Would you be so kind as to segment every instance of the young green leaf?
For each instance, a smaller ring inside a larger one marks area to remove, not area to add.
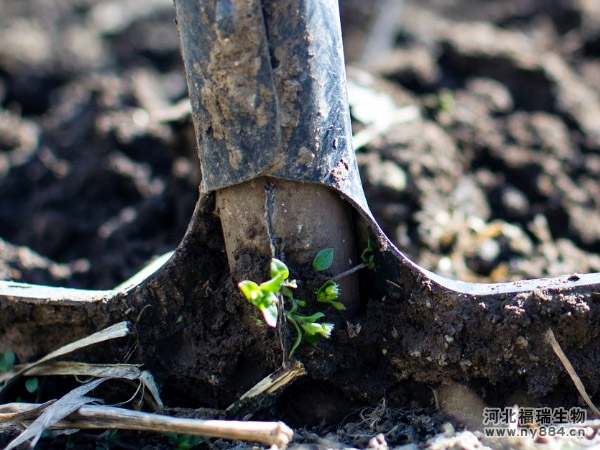
[[[334,248],[325,248],[318,252],[316,256],[313,261],[313,267],[316,272],[327,270],[331,265],[333,260],[334,252]]]
[[[368,237],[368,242],[367,246],[363,251],[361,254],[361,259],[363,263],[367,266],[367,268],[371,270],[374,269],[374,255],[373,253],[374,249],[370,237]]]
[[[4,353],[0,353],[0,372],[7,372],[12,369],[16,360],[16,358],[15,354],[12,350],[8,349]]]
[[[263,293],[277,293],[281,288],[283,283],[283,279],[280,277],[275,277],[273,278],[260,284],[260,288]]]
[[[301,325],[306,335],[311,336],[321,335],[326,338],[329,338],[334,327],[334,325],[330,323],[317,323],[314,322],[310,323],[302,323]]]
[[[249,280],[245,280],[237,284],[239,288],[250,303],[259,308],[264,318],[266,324],[271,327],[277,327],[278,309],[278,299],[275,293],[258,285],[254,282]]]
[[[33,393],[37,391],[39,383],[37,377],[33,377],[31,378],[27,378],[25,382],[25,386],[26,390],[30,393]]]
[[[261,283],[260,287],[263,292],[277,293],[286,282],[289,275],[289,271],[287,267],[284,263],[277,259],[273,258],[270,264],[270,269],[271,279],[265,282]]]
[[[287,279],[289,276],[289,271],[287,266],[281,261],[273,257],[270,264],[270,274],[272,278],[280,278],[282,281]]]
[[[317,291],[317,302],[329,303],[334,300],[336,300],[339,296],[339,285],[335,281],[331,280],[327,280]]]
[[[245,280],[238,283],[238,287],[249,302],[255,305],[263,294],[259,285],[252,281],[248,280]]]
[[[278,309],[277,304],[278,300],[274,293],[270,293],[262,298],[260,304],[256,306],[258,306],[261,311],[266,324],[274,329],[277,325],[278,315]]]

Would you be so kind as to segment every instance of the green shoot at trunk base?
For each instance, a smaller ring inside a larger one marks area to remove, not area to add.
[[[277,327],[278,315],[279,293],[282,287],[288,288],[292,287],[296,287],[295,280],[288,282],[289,271],[286,265],[278,259],[272,258],[270,266],[270,271],[271,279],[259,285],[253,281],[245,280],[239,283],[238,286],[248,301],[258,308],[262,313],[266,324],[271,327]]]
[[[294,326],[297,337],[289,353],[290,358],[303,340],[315,345],[319,337],[329,338],[334,327],[332,323],[318,322],[326,315],[321,312],[305,315],[299,313],[299,309],[306,307],[306,301],[294,298],[293,289],[297,288],[296,280],[289,280],[289,271],[286,265],[280,260],[273,258],[270,265],[270,279],[260,284],[246,279],[237,285],[248,301],[258,308],[261,312],[265,322],[268,326],[275,328],[278,324],[280,307],[286,320]],[[332,280],[328,280],[317,292],[317,301],[330,304],[337,309],[344,309],[343,304],[335,301],[339,296],[339,286]],[[333,257],[333,249],[324,249],[314,258],[313,267],[316,271],[326,270],[331,264]]]
[[[237,285],[248,301],[258,308],[262,314],[266,325],[275,328],[279,322],[280,311],[286,320],[294,326],[297,337],[289,353],[290,359],[303,340],[313,344],[317,343],[319,337],[329,338],[334,327],[332,323],[319,322],[325,315],[322,311],[307,315],[300,314],[299,309],[307,307],[307,302],[294,297],[293,289],[297,288],[296,280],[289,280],[290,273],[288,267],[280,260],[273,258],[270,264],[270,279],[260,284],[247,280],[242,281]],[[337,300],[340,295],[340,288],[336,280],[349,275],[365,267],[374,269],[374,259],[372,242],[369,238],[368,244],[361,256],[362,263],[324,282],[316,291],[316,302],[329,304],[339,311],[346,310],[345,305]],[[321,272],[329,269],[333,261],[334,252],[333,248],[325,248],[318,252],[312,263],[315,272]]]

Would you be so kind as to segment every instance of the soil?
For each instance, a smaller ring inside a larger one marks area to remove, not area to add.
[[[0,21],[0,279],[87,289],[110,289],[134,274],[151,259],[175,248],[188,230],[187,239],[199,243],[195,253],[177,256],[195,270],[186,278],[173,277],[173,284],[197,283],[194,295],[226,305],[222,311],[210,307],[212,303],[173,298],[168,313],[147,311],[139,328],[138,344],[162,389],[163,399],[170,407],[223,409],[279,364],[277,349],[265,332],[243,333],[253,327],[254,310],[241,299],[226,269],[227,261],[212,199],[201,201],[200,222],[187,228],[197,200],[200,176],[172,2],[160,0],[146,2],[3,0]],[[372,212],[389,238],[414,262],[441,275],[466,281],[498,282],[600,271],[600,7],[593,1],[494,0],[408,1],[399,10],[386,46],[370,47],[377,8],[364,8],[366,2],[346,0],[341,3],[351,107],[361,177]],[[526,298],[513,296],[488,314],[471,305],[422,307],[423,303],[386,298],[376,286],[367,292],[361,315],[353,318],[330,314],[339,332],[319,347],[304,346],[297,353],[311,375],[288,388],[274,404],[254,411],[256,418],[284,420],[297,430],[294,448],[336,447],[477,448],[520,444],[485,440],[475,433],[463,413],[480,409],[480,402],[502,407],[517,404],[577,406],[581,402],[559,363],[543,367],[534,360],[552,352],[542,349],[539,329],[522,338],[514,323],[527,329],[539,316],[553,316],[561,344],[580,351],[573,363],[598,404],[597,297],[591,314],[582,298],[566,295],[561,304],[551,302],[543,291]],[[137,448],[175,448],[165,436],[123,432],[118,444]],[[475,405],[454,407],[441,383]],[[76,448],[95,448],[103,440],[80,434]],[[40,448],[65,448],[67,437],[41,441]],[[156,331],[148,323],[174,323],[180,316],[186,324]],[[70,340],[60,329],[46,352]],[[218,440],[197,448],[244,448]],[[513,318],[506,325],[489,324],[493,314]],[[77,333],[102,326],[88,317]],[[128,318],[134,321],[143,308],[132,305]],[[16,355],[24,360],[39,356],[23,350]],[[471,343],[460,349],[451,346],[455,339]],[[190,344],[176,354],[171,350],[185,341]],[[111,312],[114,322],[125,306]]]

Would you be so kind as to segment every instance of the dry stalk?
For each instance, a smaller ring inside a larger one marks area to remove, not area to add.
[[[4,374],[0,378],[0,394],[19,378],[23,375],[39,365],[81,349],[98,343],[126,336],[130,333],[129,322],[120,322],[104,329],[98,332],[76,341],[63,346],[34,362],[23,365],[20,369],[15,372],[11,371]]]
[[[560,346],[552,330],[548,329],[546,333],[546,339],[570,376],[578,391],[594,414],[598,417],[600,416],[600,412],[592,402],[580,378]]]
[[[293,436],[293,432],[288,426],[281,422],[239,421],[188,419],[100,405],[84,405],[67,417],[53,424],[48,428],[57,429],[121,429],[195,435],[211,438],[257,442],[284,447],[290,442]],[[31,410],[41,411],[40,405],[34,404],[12,403],[0,407],[0,415],[5,425],[12,420],[22,422],[24,417],[31,419]]]
[[[273,399],[282,392],[282,388],[286,387],[297,378],[306,375],[304,367],[299,361],[295,361],[292,365],[280,369],[264,378],[232,404],[226,410],[227,414],[231,416],[234,415],[239,416],[242,411],[247,412],[242,417],[247,418],[253,414],[257,408],[269,398]]]
[[[149,392],[151,397],[144,395],[145,400],[156,410],[161,411],[164,407],[158,387],[151,373],[148,371],[140,369],[140,365],[132,364],[93,364],[80,362],[66,361],[50,361],[28,369],[24,374],[27,376],[64,376],[87,377],[117,379],[121,379],[139,382],[144,389],[144,393]]]

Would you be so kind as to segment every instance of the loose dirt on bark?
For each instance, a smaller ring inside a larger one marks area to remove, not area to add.
[[[405,254],[430,271],[466,281],[506,281],[600,271],[600,8],[592,1],[506,1],[408,2],[400,11],[389,48],[369,57],[369,66],[361,66],[361,50],[375,30],[367,28],[377,8],[365,8],[365,2],[342,1],[342,16],[348,63],[349,96],[361,176],[370,207],[384,231]],[[151,259],[177,247],[186,232],[198,197],[200,175],[172,2],[159,0],[139,2],[4,0],[0,20],[0,279],[86,289],[111,289],[133,275]],[[337,325],[332,339],[314,347],[303,345],[297,354],[310,375],[287,388],[275,402],[255,409],[254,419],[283,420],[297,431],[291,448],[506,448],[559,445],[558,439],[532,440],[485,439],[478,430],[483,406],[585,407],[557,358],[554,366],[540,366],[534,358],[553,357],[540,332],[522,337],[518,331],[544,315],[554,317],[560,342],[578,355],[572,362],[593,399],[598,404],[598,311],[583,310],[598,301],[566,296],[563,304],[553,303],[541,292],[481,311],[474,305],[434,305],[426,310],[420,301],[377,296],[384,288],[370,285],[366,274],[361,289],[364,299],[360,314],[352,318],[329,310],[326,318]],[[255,327],[256,311],[242,299],[230,274],[212,198],[205,198],[200,222],[185,237],[198,245],[178,259],[188,265],[173,271],[172,285],[194,286],[194,299],[173,296],[163,311],[134,304],[115,306],[103,320],[130,320],[138,326],[136,341],[103,349],[111,362],[123,362],[134,346],[161,386],[164,403],[173,408],[208,408],[217,414],[282,363],[275,333]],[[119,436],[81,432],[42,440],[38,448],[177,448],[172,438],[157,434],[121,432]],[[72,314],[70,329],[45,315],[39,324],[33,314],[20,326],[38,329],[45,345],[11,348],[26,362],[103,326],[91,316]],[[72,379],[46,380],[36,395],[14,391],[28,402],[55,398],[74,386]],[[219,441],[199,442],[197,448],[243,449],[251,445]],[[2,345],[19,340],[8,316],[0,322],[12,335]],[[574,448],[598,441],[590,438],[561,442]],[[97,361],[106,356],[96,351],[78,358]],[[510,317],[505,326],[492,323],[490,317]],[[267,269],[253,267],[253,274],[266,279]],[[470,348],[453,345],[468,337]],[[427,298],[425,286],[414,298]]]

